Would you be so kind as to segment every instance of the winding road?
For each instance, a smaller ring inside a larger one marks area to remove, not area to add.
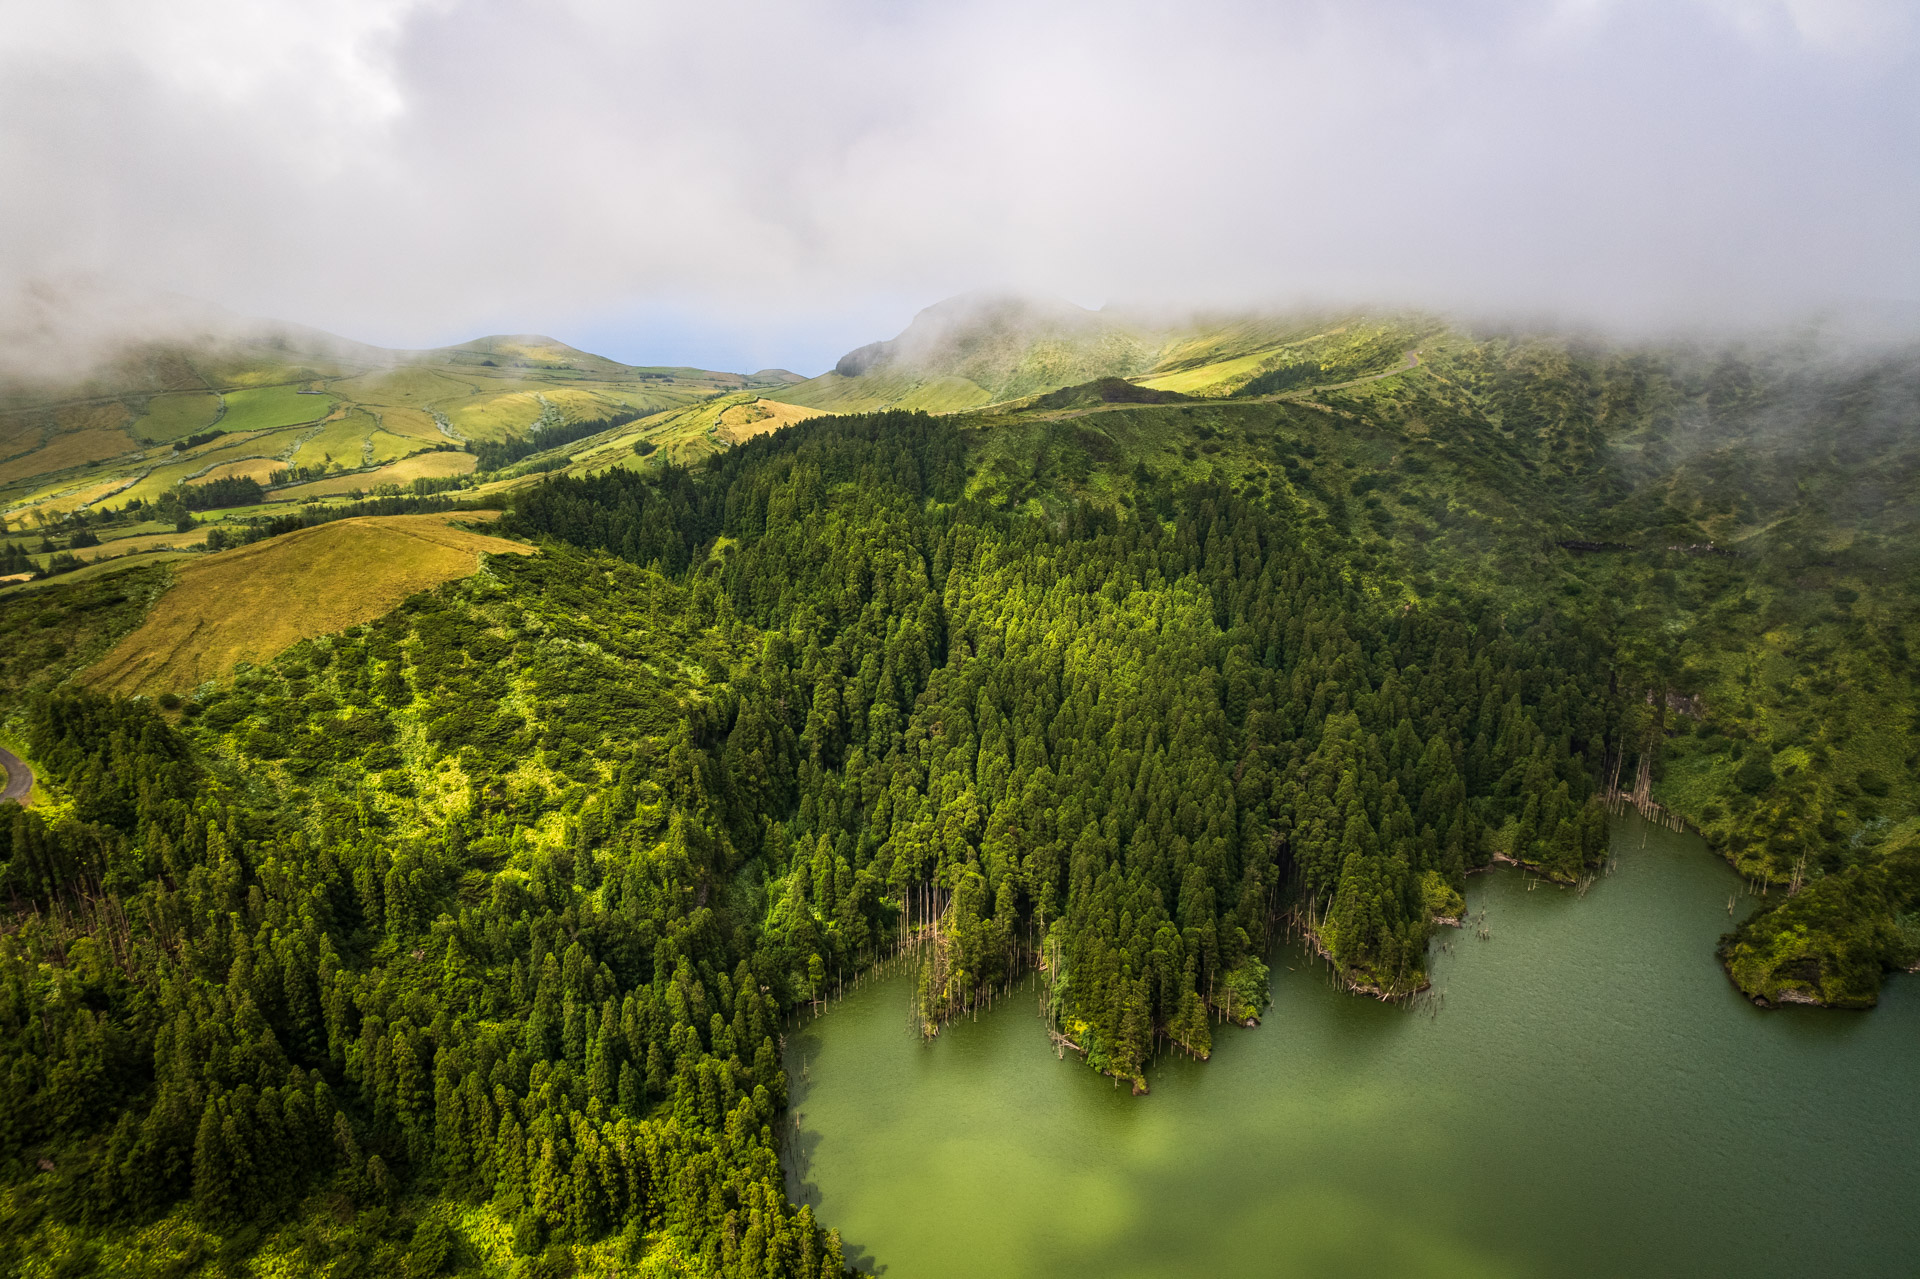
[[[9,800],[23,803],[30,794],[34,781],[34,776],[29,766],[10,751],[0,748],[0,767],[4,767],[7,780],[4,790],[0,790],[0,803]]]

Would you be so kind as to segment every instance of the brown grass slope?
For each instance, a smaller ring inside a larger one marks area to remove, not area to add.
[[[477,571],[482,553],[531,553],[531,546],[451,526],[452,519],[492,518],[491,512],[355,518],[322,525],[206,557],[178,570],[175,585],[155,603],[145,622],[80,677],[94,687],[123,694],[183,692],[227,673],[240,662],[264,662],[303,639],[346,629],[382,616],[412,594]]]
[[[811,417],[823,415],[823,410],[761,398],[750,403],[733,405],[722,412],[717,419],[717,436],[731,444],[738,444],[759,435],[773,432]]]

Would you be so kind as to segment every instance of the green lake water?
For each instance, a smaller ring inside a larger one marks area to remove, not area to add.
[[[1444,929],[1432,961],[1434,996],[1412,1009],[1345,995],[1295,946],[1275,952],[1272,1008],[1257,1030],[1218,1027],[1210,1063],[1165,1056],[1150,1071],[1151,1096],[1133,1097],[1072,1058],[1058,1060],[1024,992],[923,1045],[908,1027],[905,979],[875,980],[788,1035],[796,1124],[787,1158],[792,1191],[844,1235],[851,1260],[891,1279],[967,1276],[1369,1276],[1920,1275],[1920,978],[1893,977],[1874,1012],[1760,1011],[1736,994],[1712,955],[1740,880],[1693,839],[1627,820],[1614,831],[1615,868],[1583,897],[1507,870],[1472,878],[1467,901],[1492,934]]]

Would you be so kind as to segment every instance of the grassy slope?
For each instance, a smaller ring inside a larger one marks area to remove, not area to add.
[[[263,663],[302,639],[343,630],[381,616],[409,595],[476,571],[481,553],[527,553],[526,545],[453,527],[449,516],[419,515],[341,520],[213,555],[178,570],[175,584],[153,607],[145,622],[85,673],[86,683],[120,693],[186,692],[244,662]]]
[[[764,398],[757,390],[730,394],[648,416],[529,459],[527,466],[564,463],[568,473],[587,474],[618,466],[636,469],[666,463],[689,464],[750,438],[821,414],[820,409]],[[650,446],[643,455],[634,450],[642,444]],[[516,480],[514,484],[530,482],[529,477]]]
[[[460,451],[434,451],[413,454],[372,471],[347,474],[290,486],[274,491],[269,500],[276,502],[303,502],[311,499],[347,495],[357,492],[373,492],[385,485],[405,486],[417,478],[439,478],[468,475],[474,471],[476,460],[472,454]]]
[[[756,436],[772,432],[821,414],[820,410],[764,398],[757,398],[746,403],[732,405],[719,415],[716,435],[729,444],[738,444]]]
[[[781,399],[834,412],[864,412],[891,407],[947,413],[1004,403],[1105,377],[1125,377],[1151,388],[1216,398],[1233,395],[1256,377],[1288,364],[1309,363],[1328,374],[1315,380],[1331,382],[1382,370],[1440,326],[1427,318],[1347,316],[1211,317],[1172,323],[1139,321],[1064,307],[969,318],[920,317],[872,364],[855,372],[833,371],[780,392]],[[845,370],[867,364],[857,351],[841,364]]]
[[[166,443],[210,428],[221,415],[222,399],[212,392],[181,392],[154,397],[148,401],[146,413],[133,423],[132,431],[141,441],[151,443]]]
[[[887,408],[919,409],[936,413],[955,412],[989,403],[995,398],[986,389],[960,376],[944,376],[927,379],[906,375],[867,375],[847,378],[833,371],[781,392],[786,401],[835,413],[869,412]]]
[[[216,424],[222,429],[230,431],[267,430],[321,420],[331,415],[335,402],[329,395],[311,393],[296,385],[278,385],[229,392],[222,398],[226,409]]]
[[[890,407],[945,412],[1017,398],[1102,377],[1137,374],[1149,369],[1162,338],[1144,327],[1060,302],[971,294],[948,300],[921,312],[898,338],[849,354],[832,373],[780,390],[781,400],[844,413]]]

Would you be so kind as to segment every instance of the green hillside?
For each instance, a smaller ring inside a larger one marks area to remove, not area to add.
[[[182,527],[172,544],[154,538],[184,507],[202,522],[249,521],[273,503],[342,502],[360,495],[414,491],[417,481],[439,481],[460,469],[439,462],[408,466],[408,459],[490,443],[506,447],[488,459],[511,462],[590,433],[588,429],[696,405],[716,395],[784,387],[800,380],[782,369],[741,376],[683,367],[632,367],[537,336],[494,336],[435,351],[383,350],[288,326],[227,327],[216,334],[132,348],[83,377],[56,384],[0,384],[0,520],[24,544],[50,537],[55,549],[37,554],[33,567],[91,561],[120,554],[151,554],[205,543],[205,532]],[[214,482],[242,480],[262,488],[214,488]],[[488,474],[463,482],[474,486],[499,477]]]
[[[885,408],[911,408],[934,412],[951,412],[1108,376],[1128,376],[1148,369],[1156,339],[1148,332],[1066,303],[990,294],[957,297],[922,311],[899,337],[850,351],[827,375],[781,390],[781,400],[841,412],[862,412]]]
[[[190,527],[212,551],[158,566],[134,557],[0,593],[0,732],[37,770],[36,803],[0,824],[0,882],[17,908],[0,957],[0,1268],[21,1273],[843,1276],[839,1237],[787,1197],[782,1026],[882,962],[912,966],[911,1024],[927,1036],[1027,982],[1055,1050],[1143,1091],[1172,1050],[1200,1059],[1262,1016],[1276,939],[1304,934],[1352,993],[1399,1001],[1421,992],[1474,871],[1507,862],[1572,891],[1606,869],[1608,814],[1625,805],[1698,829],[1763,899],[1720,949],[1729,976],[1756,1002],[1869,1006],[1889,973],[1920,961],[1920,351],[1833,352],[1801,342],[1659,346],[1471,329],[1423,316],[1228,317],[1149,325],[1057,305],[972,297],[941,306],[811,382],[625,368],[537,338],[494,338],[391,364],[303,363],[300,378],[207,386],[155,385],[145,403],[50,407],[80,437],[161,415],[139,510],[55,521],[0,551],[14,567]],[[246,391],[249,430],[199,438],[200,410]],[[417,576],[394,542],[429,523],[449,565]],[[384,586],[355,577],[356,544],[392,556]],[[336,486],[406,465],[407,485],[362,495]],[[272,565],[258,592],[275,625],[252,626],[246,565]],[[195,485],[255,501],[189,508]],[[388,453],[381,434],[446,452]]]
[[[1038,515],[1081,501],[1126,501],[1130,466],[1207,477],[1302,504],[1346,548],[1374,591],[1419,609],[1474,595],[1529,609],[1549,599],[1609,633],[1608,679],[1637,698],[1612,753],[1608,782],[1685,820],[1770,896],[1813,891],[1751,921],[1725,949],[1732,976],[1756,998],[1871,1004],[1883,970],[1920,959],[1920,867],[1909,842],[1920,827],[1920,698],[1913,662],[1920,608],[1920,360],[1911,350],[1868,358],[1815,358],[1802,349],[1690,352],[1597,348],[1576,342],[1425,331],[1419,361],[1334,387],[1166,407],[1119,403],[981,417],[975,494]],[[1354,362],[1320,376],[1358,373]]]
[[[1642,695],[1605,780],[1624,797],[1697,829],[1766,895],[1794,896],[1795,906],[1762,913],[1724,951],[1732,976],[1754,997],[1848,1004],[1872,1001],[1883,970],[1920,956],[1920,881],[1906,849],[1920,826],[1920,730],[1911,662],[1920,567],[1920,361],[1910,349],[1860,357],[1788,344],[1733,349],[1612,347],[1586,340],[1468,333],[1426,317],[1223,318],[1159,332],[1128,330],[1141,344],[1084,383],[1035,394],[1014,379],[1078,337],[1084,370],[1100,369],[1100,344],[1120,328],[1057,308],[1009,309],[964,299],[927,311],[901,338],[852,353],[836,373],[781,394],[799,403],[914,407],[971,370],[984,408],[967,413],[953,400],[930,409],[958,413],[970,439],[971,494],[1005,508],[1058,519],[1082,503],[1123,503],[1144,472],[1213,477],[1299,503],[1345,545],[1376,591],[1422,608],[1470,593],[1530,608],[1546,598],[1589,616],[1611,636],[1610,677]]]
[[[850,351],[828,374],[779,391],[782,400],[838,412],[868,412],[891,408],[947,413],[1005,403],[1103,378],[1125,378],[1152,388],[1211,398],[1270,394],[1306,384],[1327,384],[1380,373],[1398,364],[1424,337],[1445,327],[1426,318],[1349,316],[1203,316],[1174,321],[1120,312],[1091,312],[1068,303],[990,294],[965,295],[923,310],[898,337]]]

